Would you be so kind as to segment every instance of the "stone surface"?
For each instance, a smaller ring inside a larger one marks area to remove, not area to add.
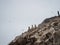
[[[26,32],[25,32],[19,36],[15,36],[17,37],[8,44],[11,45],[60,45],[60,16],[56,16],[49,18],[45,19],[42,23],[38,25],[38,26],[37,28],[36,24],[34,28],[32,24],[32,28],[28,27],[28,31]]]

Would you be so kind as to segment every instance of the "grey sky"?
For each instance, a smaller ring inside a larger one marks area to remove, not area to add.
[[[56,11],[59,10],[60,12],[60,0],[0,0],[0,45],[7,45],[11,40],[15,38],[15,36],[19,35],[23,32],[27,30],[27,27],[32,25],[37,24],[37,25],[42,22],[45,18],[51,17],[57,15]]]

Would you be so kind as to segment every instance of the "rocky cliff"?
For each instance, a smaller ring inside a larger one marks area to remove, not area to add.
[[[32,24],[32,28],[28,27],[28,31],[23,33],[19,36],[16,36],[15,39],[10,42],[9,45],[60,45],[60,16],[56,16],[49,18],[45,19],[42,23],[38,25],[38,26],[37,28],[36,24],[34,28]]]

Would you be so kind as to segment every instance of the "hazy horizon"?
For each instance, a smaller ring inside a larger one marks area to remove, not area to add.
[[[60,5],[59,7],[60,3],[60,0],[0,0],[0,45],[5,45],[9,44],[10,40],[11,41],[17,36],[26,31],[27,31],[28,26],[32,27],[30,26],[36,24],[37,25],[41,23],[45,18],[54,17],[52,16],[57,16],[57,11],[60,11]]]

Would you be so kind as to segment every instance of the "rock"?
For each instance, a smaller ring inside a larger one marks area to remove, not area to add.
[[[49,18],[45,19],[42,23],[38,25],[38,26],[37,28],[35,24],[35,27],[31,26],[34,28],[30,29],[30,27],[29,27],[27,32],[25,32],[19,36],[18,36],[8,44],[11,45],[60,45],[60,16],[56,16]]]

